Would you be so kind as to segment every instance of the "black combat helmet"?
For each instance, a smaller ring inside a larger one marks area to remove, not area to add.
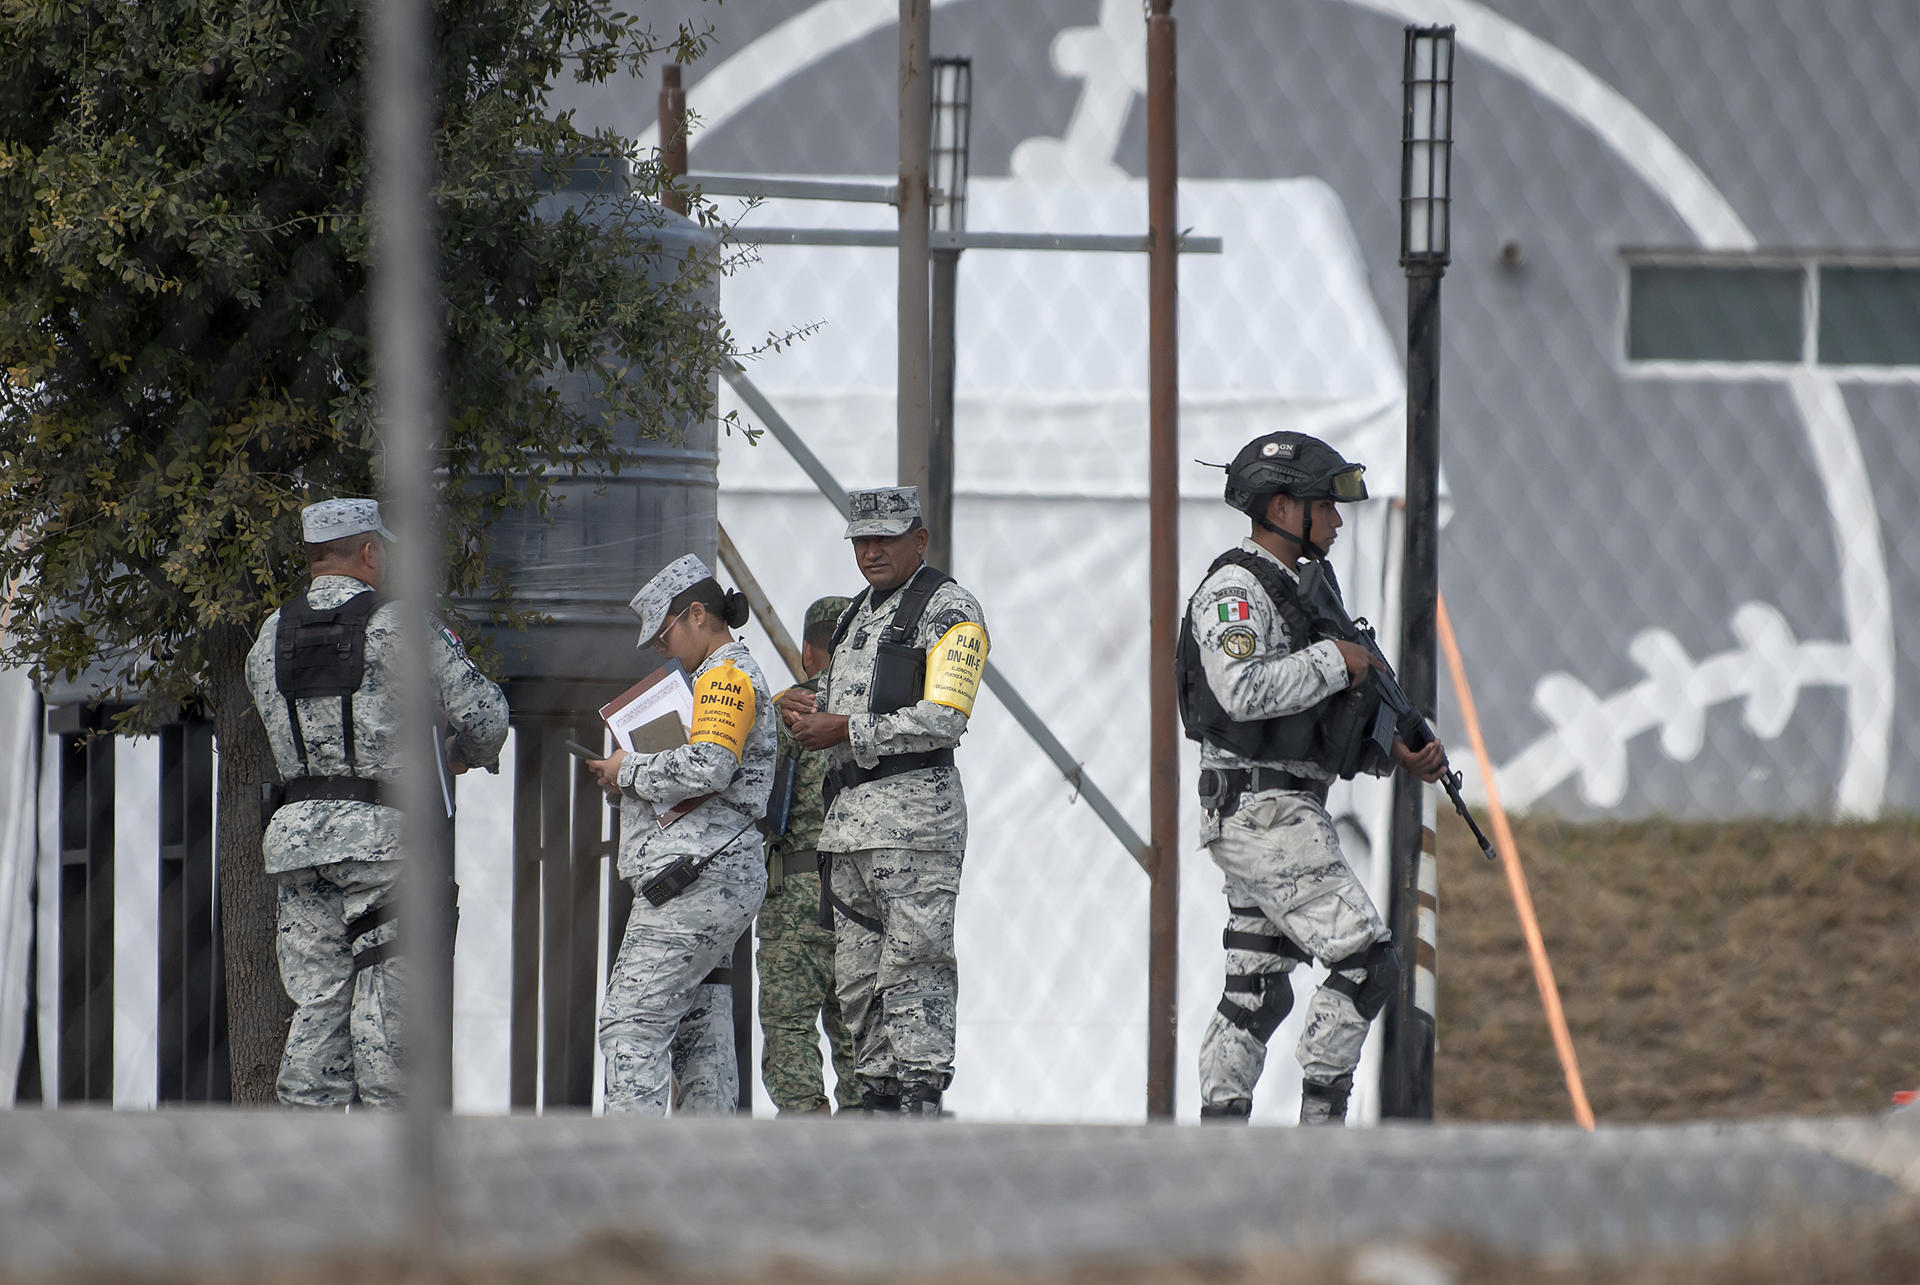
[[[1257,518],[1264,509],[1266,499],[1277,493],[1308,499],[1331,499],[1345,503],[1369,498],[1363,478],[1364,466],[1351,463],[1326,443],[1307,434],[1287,431],[1265,434],[1245,445],[1226,469],[1225,500],[1229,506]]]
[[[1299,432],[1282,431],[1263,435],[1246,444],[1226,469],[1225,500],[1228,505],[1250,516],[1260,526],[1300,545],[1307,557],[1323,558],[1326,551],[1311,542],[1311,513],[1300,536],[1274,526],[1264,518],[1269,498],[1278,493],[1309,500],[1330,499],[1342,503],[1368,499],[1363,466],[1349,462],[1322,440]]]

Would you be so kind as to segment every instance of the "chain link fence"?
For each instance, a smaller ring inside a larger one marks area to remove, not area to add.
[[[1436,722],[1477,806],[1494,786],[1532,844],[1573,832],[1672,847],[1673,879],[1624,889],[1601,872],[1553,905],[1636,896],[1676,932],[1716,933],[1697,836],[1786,822],[1861,826],[1861,842],[1919,856],[1920,762],[1897,717],[1920,677],[1904,636],[1920,577],[1903,525],[1920,504],[1920,165],[1918,15],[1902,0],[1783,3],[1753,14],[1698,0],[1575,6],[1532,0],[1224,0],[1179,9],[1181,230],[1221,245],[1180,262],[1181,592],[1245,532],[1212,468],[1263,431],[1311,431],[1366,465],[1373,499],[1350,510],[1333,555],[1352,607],[1396,646],[1403,531],[1406,289],[1398,258],[1402,25],[1447,22],[1457,29],[1451,263],[1442,282],[1440,583],[1488,746],[1476,763],[1443,665]],[[1301,1136],[1288,1162],[1334,1175],[1317,1187],[1287,1180],[1254,1146],[1033,1128],[960,1132],[940,1143],[764,1127],[772,1135],[616,1135],[661,1164],[515,1152],[511,1122],[468,1122],[448,1173],[455,1221],[493,1222],[501,1251],[559,1250],[602,1203],[502,1217],[501,1182],[644,1190],[662,1208],[777,1190],[797,1211],[730,1252],[793,1253],[854,1269],[1093,1252],[1200,1254],[1207,1227],[1236,1249],[1261,1232],[1250,1190],[1297,1209],[1270,1235],[1306,1247],[1455,1231],[1519,1252],[1633,1253],[1724,1244],[1779,1218],[1888,1208],[1913,1192],[1912,1151],[1851,1151],[1805,1135],[1626,1134],[1579,1157],[1543,1142],[1503,1179],[1507,1135],[1445,1134],[1469,1161],[1442,1168],[1419,1134],[1387,1130],[1365,1155]],[[1147,263],[1140,251],[969,247],[957,266],[952,566],[985,607],[996,667],[1135,832],[1148,832]],[[106,781],[83,772],[89,716],[13,737],[42,766],[6,776],[0,827],[0,1061],[22,1099],[137,1107],[222,1096],[224,1011],[211,955],[182,938],[210,930],[211,759],[202,723],[118,743]],[[1145,1117],[1148,880],[1131,852],[1002,702],[983,694],[959,755],[971,825],[959,910],[959,1069],[945,1105],[963,1126],[1134,1123]],[[589,701],[572,724],[551,709],[518,721],[497,775],[463,777],[456,853],[462,905],[454,981],[454,1108],[462,1117],[595,1109],[602,1087],[591,1023],[624,909],[603,814],[550,741],[597,728]],[[1145,32],[1136,0],[935,3],[933,52],[972,59],[968,233],[1144,235]],[[708,195],[745,255],[720,288],[751,386],[842,488],[895,481],[895,251],[781,242],[889,232],[887,204]],[[712,24],[709,53],[685,68],[693,173],[889,185],[895,181],[898,37],[892,0],[712,5],[646,5],[648,22]],[[735,425],[688,467],[717,469],[717,520],[793,635],[810,601],[861,587],[834,504],[734,386],[722,386]],[[1225,896],[1198,834],[1195,747],[1182,743],[1177,1119],[1195,1119],[1198,1040],[1220,994]],[[1807,956],[1870,952],[1892,974],[1825,982],[1812,964],[1796,1004],[1729,1001],[1680,1019],[1802,1042],[1863,989],[1911,995],[1920,967],[1865,907],[1836,903]],[[1557,959],[1575,1041],[1662,1038],[1631,1015],[1672,984],[1653,956],[1603,985],[1601,948]],[[1440,1046],[1520,1059],[1480,1015],[1492,998],[1448,990],[1450,891],[1499,879],[1443,826]],[[656,67],[594,87],[555,83],[555,105],[655,148]],[[1384,913],[1389,790],[1366,780],[1334,792],[1344,849]],[[1255,1123],[1294,1119],[1304,1003],[1272,1038]],[[1568,1119],[1556,1085],[1509,1112],[1495,1076],[1476,1074],[1476,1098],[1440,1097],[1451,1119]],[[1724,1065],[1700,1073],[1698,1116],[1781,1111]],[[1920,1041],[1891,1018],[1837,1057],[1920,1073]],[[948,1182],[978,1220],[915,1223],[870,1176],[904,1191]],[[664,1243],[724,1261],[727,1219],[700,1213]],[[852,1201],[896,1219],[851,1250],[829,1230]],[[1377,1029],[1355,1085],[1354,1122],[1379,1119]],[[759,619],[743,632],[776,688],[786,670]],[[24,1226],[28,1188],[0,1183],[0,1228]],[[1119,1189],[1154,1165],[1162,1206],[1136,1208]],[[1603,1131],[1654,1113],[1597,1092]],[[78,1152],[56,1180],[113,1189]],[[606,1121],[551,1122],[589,1152]],[[159,1232],[114,1241],[117,1257],[176,1242]],[[335,1242],[318,1233],[257,1246],[305,1253]],[[754,1021],[741,1079],[757,1082],[763,1042]],[[286,1146],[335,1146],[304,1125],[285,1125]],[[60,1262],[49,1231],[16,1266]],[[48,708],[86,708],[84,689],[61,689]],[[1498,939],[1478,917],[1461,949]],[[1620,1204],[1623,1174],[1655,1185]],[[608,672],[603,700],[640,675]]]

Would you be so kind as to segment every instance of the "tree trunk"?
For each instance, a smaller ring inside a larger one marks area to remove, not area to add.
[[[253,640],[243,629],[226,626],[212,649],[214,660],[208,678],[208,697],[218,756],[217,862],[222,922],[233,1102],[238,1105],[275,1104],[275,1081],[293,1009],[279,976],[274,944],[278,925],[274,882],[263,870],[259,784],[279,780],[265,732],[245,682],[245,658]]]

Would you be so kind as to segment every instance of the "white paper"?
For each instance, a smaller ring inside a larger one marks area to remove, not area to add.
[[[634,731],[669,713],[678,715],[683,737],[690,728],[694,706],[692,687],[684,668],[676,662],[669,662],[665,675],[630,702],[607,717],[605,721],[617,744],[630,753],[635,753],[632,738]],[[653,803],[656,818],[667,814],[676,804]]]

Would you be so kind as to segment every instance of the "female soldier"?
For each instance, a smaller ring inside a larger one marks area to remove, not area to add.
[[[680,1110],[729,1113],[738,1099],[730,993],[717,973],[728,968],[730,948],[751,922],[765,896],[766,874],[757,822],[769,801],[776,748],[774,712],[761,672],[744,644],[729,632],[748,618],[744,595],[722,590],[701,560],[689,555],[665,567],[629,604],[641,622],[640,643],[679,663],[693,679],[694,713],[686,744],[654,754],[616,752],[586,765],[601,785],[621,798],[618,869],[637,894],[611,975],[599,1023],[608,1112],[667,1112],[670,1068],[680,1085]],[[659,817],[655,805],[680,807]]]

